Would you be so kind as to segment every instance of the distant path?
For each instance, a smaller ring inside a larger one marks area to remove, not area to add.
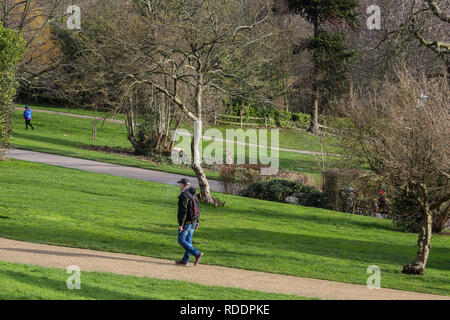
[[[213,140],[221,142],[236,143],[234,144],[249,146],[253,147],[268,148],[274,150],[280,151],[300,154],[315,155],[320,155],[323,153],[319,152],[300,150],[290,149],[284,148],[261,146],[255,144],[251,144],[243,142],[232,141],[223,139],[218,139],[204,135],[203,140],[207,141],[211,141]],[[124,120],[118,120],[107,118],[97,117],[93,116],[76,114],[61,112],[36,109],[32,108],[33,112],[43,113],[50,114],[65,116],[79,118],[96,120],[114,123],[125,124]],[[340,156],[339,154],[325,153],[329,156]],[[22,111],[24,109],[20,107],[16,107],[16,110]]]
[[[15,263],[21,263],[62,269],[66,269],[72,265],[78,265],[82,271],[99,271],[126,275],[143,276],[160,279],[177,280],[192,282],[207,285],[238,288],[268,292],[278,293],[331,300],[416,300],[441,299],[450,300],[450,297],[387,289],[369,289],[363,285],[350,284],[254,271],[207,265],[189,266],[190,267],[176,266],[173,261],[133,255],[113,253],[89,250],[29,243],[0,238],[0,260]],[[209,254],[205,252],[205,257]]]
[[[7,157],[20,160],[40,163],[92,172],[106,174],[128,178],[172,185],[177,185],[177,181],[186,176],[171,173],[113,164],[95,161],[38,152],[24,150],[12,149],[7,153]],[[219,181],[208,179],[212,191],[219,192],[223,192],[223,187]],[[191,181],[192,185],[198,188],[198,183],[196,178],[192,176]]]
[[[31,108],[33,112],[51,114],[65,116],[77,118],[89,119],[102,121],[114,123],[125,124],[124,120],[119,120],[107,118],[98,117],[86,115],[76,114],[71,113],[54,111]],[[15,107],[15,109],[19,111],[25,110],[21,107]]]

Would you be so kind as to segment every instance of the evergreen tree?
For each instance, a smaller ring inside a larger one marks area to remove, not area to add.
[[[318,121],[320,92],[326,94],[336,92],[336,89],[342,89],[343,82],[346,78],[346,61],[353,56],[355,52],[347,51],[343,33],[331,34],[325,28],[326,24],[335,23],[345,23],[356,26],[357,22],[357,18],[356,9],[358,5],[358,0],[287,0],[290,9],[300,15],[313,25],[314,29],[314,33],[306,42],[305,48],[312,51],[314,68],[312,87],[314,104],[314,108],[311,117],[310,131],[315,134],[319,134],[320,130]]]

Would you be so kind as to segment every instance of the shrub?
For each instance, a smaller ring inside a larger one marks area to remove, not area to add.
[[[300,183],[286,180],[278,179],[274,179],[267,181],[260,181],[251,184],[245,189],[241,193],[241,195],[253,198],[277,202],[285,202],[286,198],[295,194],[302,193],[317,193],[320,191],[318,189],[312,186],[306,186]]]
[[[323,208],[324,206],[325,200],[324,193],[320,192],[309,192],[311,193],[297,194],[297,198],[299,199],[299,205],[310,207]]]
[[[238,195],[243,188],[247,188],[248,186],[261,180],[262,178],[259,173],[259,170],[255,168],[250,168],[243,166],[229,165],[225,165],[221,167],[220,172],[221,181],[225,194]]]
[[[350,213],[355,213],[367,215],[375,215],[378,199],[379,201],[379,192],[382,182],[377,176],[369,172],[361,170],[326,170],[323,172],[324,182],[323,186],[326,202],[325,207],[332,210]]]
[[[276,126],[278,127],[285,128],[293,128],[294,126],[292,120],[291,122],[292,115],[290,112],[282,111],[277,111],[275,114],[275,118],[274,118]]]
[[[291,120],[294,122],[294,126],[298,128],[304,129],[308,129],[309,128],[311,116],[309,114],[299,113],[292,113],[291,116]]]

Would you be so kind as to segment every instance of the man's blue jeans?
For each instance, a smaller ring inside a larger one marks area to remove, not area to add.
[[[183,231],[178,231],[178,242],[185,250],[185,254],[183,258],[182,257],[182,261],[187,262],[185,263],[189,262],[190,255],[194,255],[196,257],[201,253],[197,249],[192,246],[192,242],[193,234],[196,226],[195,222],[194,224],[188,225],[183,226]]]

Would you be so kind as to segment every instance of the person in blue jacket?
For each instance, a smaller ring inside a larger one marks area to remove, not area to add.
[[[25,107],[25,111],[23,115],[25,119],[26,126],[26,130],[28,130],[28,126],[30,126],[34,131],[34,128],[32,124],[31,123],[32,117],[32,113],[31,109],[27,106]]]

